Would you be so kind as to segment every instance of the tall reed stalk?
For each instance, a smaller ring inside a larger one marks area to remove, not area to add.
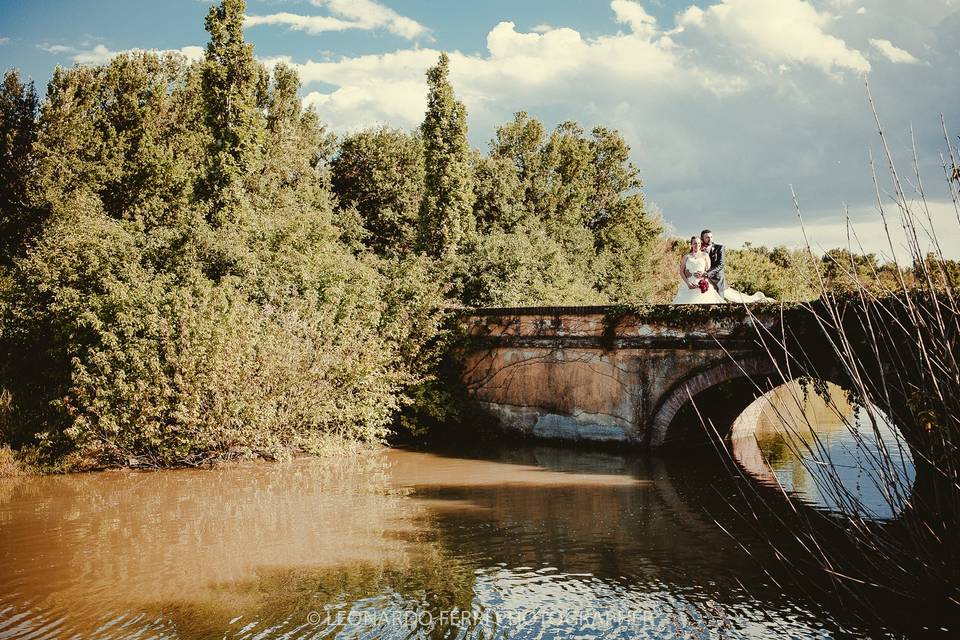
[[[853,263],[832,265],[856,284],[852,293],[839,294],[832,290],[818,265],[813,275],[820,298],[788,313],[794,314],[778,333],[758,329],[758,339],[779,370],[774,383],[784,384],[792,380],[836,380],[848,391],[861,412],[861,420],[850,419],[830,396],[824,396],[864,451],[862,481],[874,484],[896,518],[882,520],[859,502],[856,488],[847,485],[812,423],[798,424],[782,411],[775,413],[788,443],[816,483],[817,490],[835,507],[831,515],[814,511],[794,495],[743,481],[736,505],[738,512],[754,526],[768,526],[770,577],[788,576],[810,595],[840,600],[846,612],[887,625],[902,621],[905,609],[918,624],[939,628],[960,621],[960,355],[960,294],[956,289],[956,263],[948,261],[938,236],[931,207],[911,129],[913,163],[908,177],[898,169],[868,87],[867,94],[882,149],[880,160],[891,182],[885,191],[872,153],[870,159],[879,215],[886,233],[890,260],[912,265],[912,272],[899,271],[894,287],[875,273],[865,280]],[[946,186],[960,232],[960,171],[957,152],[941,115],[945,149],[940,155]],[[804,407],[803,391],[793,384],[791,403]],[[853,228],[848,223],[851,250],[863,252]],[[888,437],[887,422],[896,426],[895,438]],[[896,239],[895,228],[903,231],[905,246]],[[799,201],[794,193],[794,204],[803,226]],[[807,250],[814,254],[804,229]],[[758,382],[757,393],[769,390]],[[727,457],[738,473],[744,471]]]

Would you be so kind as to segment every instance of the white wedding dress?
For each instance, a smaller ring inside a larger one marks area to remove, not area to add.
[[[698,285],[700,279],[692,275],[679,282],[677,294],[672,304],[710,304],[768,302],[773,300],[760,291],[753,294],[745,294],[728,286],[721,295],[711,282],[706,292],[702,292]],[[687,273],[703,272],[707,270],[708,259],[705,253],[695,255],[687,253],[684,257],[684,267]],[[691,289],[688,284],[693,284],[696,288]]]
[[[767,296],[762,292],[756,292],[753,294],[746,294],[732,288],[732,287],[728,287],[723,291],[723,296],[727,302],[738,303],[771,302],[775,302],[776,300]]]
[[[701,291],[699,284],[700,278],[690,275],[679,283],[677,293],[672,304],[721,304],[726,302],[711,283],[706,292]],[[689,253],[682,258],[685,271],[691,274],[707,271],[708,257],[703,253],[696,255]],[[692,284],[696,287],[692,289],[688,286]]]

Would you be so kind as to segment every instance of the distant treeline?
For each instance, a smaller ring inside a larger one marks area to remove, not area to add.
[[[551,131],[523,112],[498,129],[486,155],[468,146],[465,109],[449,84],[446,54],[428,72],[428,106],[422,126],[413,133],[382,127],[337,139],[299,99],[299,78],[289,66],[262,67],[243,37],[244,0],[226,0],[211,8],[205,24],[210,36],[205,59],[191,64],[179,54],[120,54],[107,65],[56,69],[43,99],[14,71],[6,72],[0,97],[0,438],[40,462],[74,468],[101,465],[182,465],[229,457],[317,450],[336,438],[379,442],[400,417],[412,425],[419,415],[442,421],[446,393],[434,378],[446,341],[445,318],[452,306],[670,301],[675,290],[678,242],[664,236],[661,220],[646,210],[639,175],[618,132],[565,122]],[[739,288],[794,299],[812,296],[817,288],[803,286],[818,262],[803,252],[749,247],[730,255],[731,282]],[[857,270],[910,274],[867,257],[838,255],[821,263],[840,284],[852,259]]]
[[[940,290],[960,283],[960,262],[940,258],[933,254],[926,255],[926,269],[919,269],[919,263],[906,266],[882,260],[875,254],[852,252],[846,249],[832,249],[819,256],[814,256],[806,249],[798,249],[755,247],[747,243],[742,249],[727,249],[727,275],[732,287],[742,291],[762,291],[769,296],[786,301],[807,301],[819,297],[824,290],[840,295],[867,292],[875,296],[895,295],[920,285],[919,278],[931,277],[933,288]],[[675,251],[682,252],[687,247],[686,242],[674,241]]]

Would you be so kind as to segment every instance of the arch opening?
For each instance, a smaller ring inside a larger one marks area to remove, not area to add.
[[[724,441],[730,433],[736,420],[753,403],[774,385],[773,381],[767,378],[749,378],[743,376],[720,382],[701,391],[689,398],[674,414],[660,446],[672,448],[707,447],[713,442]]]
[[[696,371],[673,387],[663,398],[654,412],[650,425],[648,443],[651,447],[707,445],[714,434],[725,437],[737,417],[758,397],[773,387],[776,371],[775,366],[768,359],[754,358],[736,362],[728,360]]]
[[[897,519],[909,503],[916,478],[913,458],[906,440],[890,419],[879,408],[863,406],[852,399],[842,387],[827,381],[806,382],[795,380],[777,386],[750,403],[733,422],[730,434],[730,448],[735,459],[741,467],[762,484],[779,487],[813,507],[829,512],[876,521]]]

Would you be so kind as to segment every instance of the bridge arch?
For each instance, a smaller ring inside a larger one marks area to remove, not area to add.
[[[735,382],[740,383],[728,398],[727,412],[736,417],[752,403],[758,395],[782,383],[782,377],[770,357],[757,356],[735,361],[729,359],[719,363],[713,363],[695,372],[677,383],[663,396],[650,421],[648,432],[648,446],[653,447],[663,446],[670,440],[671,432],[678,415],[684,409],[697,402],[697,398],[711,391]]]

